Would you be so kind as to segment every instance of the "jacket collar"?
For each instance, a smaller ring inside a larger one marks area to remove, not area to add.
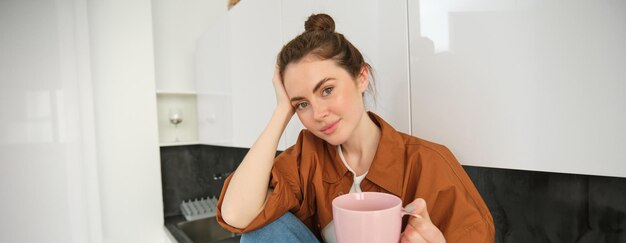
[[[381,136],[375,156],[367,174],[366,179],[386,190],[400,197],[402,190],[402,179],[392,179],[404,176],[405,161],[405,151],[404,140],[400,133],[389,124],[377,115],[372,112],[368,112],[369,117],[373,120],[375,124],[381,128]],[[336,147],[326,143],[328,154],[332,161],[329,168],[324,171],[323,179],[330,183],[336,183],[349,171],[341,161]]]

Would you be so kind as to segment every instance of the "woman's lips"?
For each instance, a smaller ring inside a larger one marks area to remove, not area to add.
[[[331,134],[335,131],[338,126],[339,120],[336,121],[323,127],[320,131],[325,134],[327,135]]]

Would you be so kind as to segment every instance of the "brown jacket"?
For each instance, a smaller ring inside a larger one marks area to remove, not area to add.
[[[448,242],[494,242],[495,231],[492,216],[480,195],[460,164],[446,147],[398,132],[381,118],[372,113],[368,113],[373,121],[381,128],[382,134],[375,156],[368,173],[361,184],[362,191],[373,191],[390,193],[400,197],[405,205],[420,197],[426,200],[431,221],[441,230]],[[222,199],[231,178],[226,179],[217,208],[218,222],[228,230],[238,233],[245,233],[261,227],[282,216],[285,212],[290,211],[306,224],[320,240],[321,231],[332,219],[332,199],[349,191],[353,182],[353,176],[341,161],[336,148],[304,129],[300,134],[296,144],[283,152],[276,158],[271,174],[270,187],[274,188],[262,212],[244,229],[235,228],[225,223],[221,215]],[[407,217],[405,217],[402,225],[406,225]]]

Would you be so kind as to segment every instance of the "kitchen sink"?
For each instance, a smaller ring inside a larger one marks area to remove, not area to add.
[[[190,221],[181,222],[177,224],[177,227],[184,232],[187,237],[195,243],[216,242],[239,242],[239,238],[237,234],[233,233],[222,228],[217,222],[216,217],[207,218]]]

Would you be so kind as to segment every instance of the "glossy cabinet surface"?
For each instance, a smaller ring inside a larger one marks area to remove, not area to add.
[[[0,242],[162,242],[163,215],[156,117],[151,1],[145,0],[132,2],[68,0],[34,2],[14,0],[0,1],[0,100],[0,191],[2,195]]]
[[[412,126],[414,135],[448,145],[463,164],[481,166],[518,169],[616,176],[626,176],[626,126],[626,44],[626,4],[622,1],[490,1],[447,1],[428,0],[416,2],[409,1],[409,13],[411,73]]]
[[[626,145],[626,110],[622,104],[626,103],[626,44],[626,5],[621,2],[608,1],[582,2],[555,1],[551,2],[480,1],[476,2],[426,0],[418,2],[344,1],[321,1],[287,0],[264,3],[241,3],[231,10],[223,23],[214,24],[213,28],[223,28],[209,35],[204,46],[199,45],[198,59],[206,59],[202,65],[205,70],[199,83],[199,105],[199,128],[200,138],[210,144],[250,147],[265,125],[273,109],[274,99],[270,81],[276,54],[282,45],[303,31],[303,23],[310,14],[320,12],[330,13],[337,23],[336,30],[345,34],[363,53],[375,70],[378,93],[374,102],[368,98],[368,108],[376,112],[401,131],[448,146],[463,164],[469,165],[517,169],[616,176],[626,176],[626,153],[620,151]],[[292,145],[302,127],[295,116],[287,128],[279,149]]]
[[[200,142],[207,144],[240,147],[250,147],[254,142],[269,120],[274,107],[275,101],[271,80],[273,74],[276,56],[282,45],[280,31],[280,0],[259,2],[242,2],[230,10],[227,15],[215,22],[199,40],[196,55],[198,102],[198,129]]]
[[[97,205],[96,210],[100,210],[98,179],[96,152],[96,143],[94,117],[94,101],[91,77],[89,70],[90,61],[88,44],[89,34],[86,25],[86,10],[82,2],[62,0],[35,3],[20,1],[0,1],[0,8],[0,54],[0,132],[0,192],[3,196],[0,224],[0,242],[87,242],[100,234],[101,223],[90,219],[99,219],[99,213],[94,215],[90,209]]]

